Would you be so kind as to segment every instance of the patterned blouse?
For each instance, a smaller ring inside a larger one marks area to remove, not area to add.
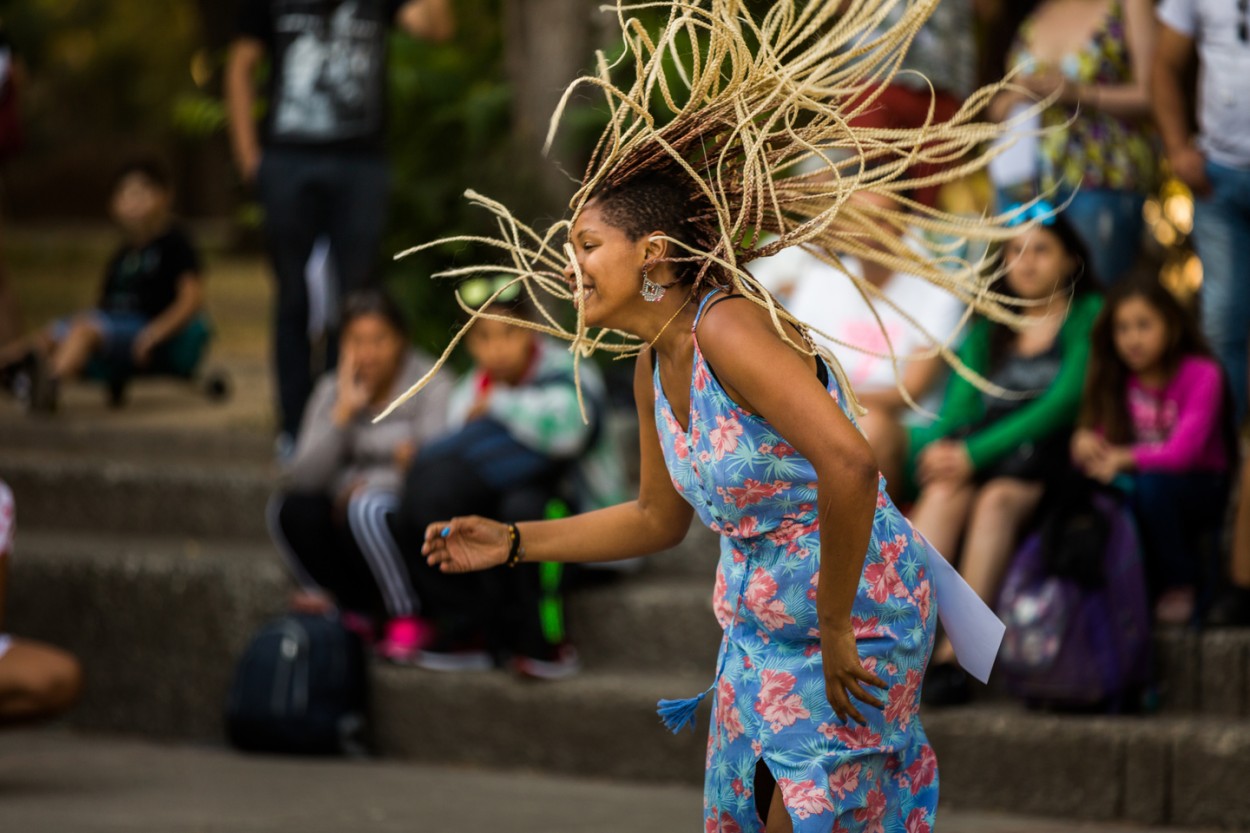
[[[1066,190],[1081,188],[1102,188],[1148,193],[1155,187],[1157,180],[1158,143],[1154,129],[1148,117],[1122,118],[1088,107],[1078,109],[1075,105],[1057,104],[1044,111],[1042,122],[1047,131],[1040,139],[1040,185],[1043,190],[1059,185]],[[1113,0],[1103,23],[1086,44],[1077,51],[1067,54],[1056,68],[1070,81],[1084,85],[1119,85],[1133,82],[1133,69],[1128,44],[1123,0]],[[1041,71],[1050,67],[1029,51],[1036,11],[1020,27],[1008,61],[1011,68],[1026,62]]]

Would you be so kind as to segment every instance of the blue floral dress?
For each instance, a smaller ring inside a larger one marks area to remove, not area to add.
[[[703,523],[722,536],[713,607],[724,634],[714,689],[713,715],[707,750],[704,806],[706,832],[746,833],[763,829],[752,790],[757,763],[762,759],[777,781],[796,832],[931,833],[938,797],[937,762],[918,718],[919,691],[933,642],[937,608],[929,578],[927,546],[890,500],[880,479],[872,536],[853,609],[853,624],[863,665],[889,683],[883,710],[856,702],[869,725],[839,722],[826,698],[816,606],[820,556],[816,472],[764,419],[743,410],[725,393],[705,362],[695,337],[688,429],[683,431],[662,389],[657,364],[654,375],[656,425],[673,486],[695,509]],[[851,417],[832,373],[828,392]],[[696,326],[710,297],[700,304]]]

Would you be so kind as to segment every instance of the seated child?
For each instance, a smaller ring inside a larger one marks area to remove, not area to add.
[[[1017,540],[1041,502],[1047,483],[1067,470],[1067,445],[1079,410],[1093,322],[1101,305],[1082,242],[1062,215],[1049,214],[1037,226],[1024,230],[1008,241],[1004,249],[1005,285],[994,289],[1020,299],[1017,311],[1030,322],[1018,330],[980,318],[974,322],[957,354],[966,366],[1014,395],[1004,399],[982,391],[961,376],[952,374],[936,424],[910,430],[911,470],[921,490],[909,518],[938,551],[957,564],[961,574],[985,602],[994,604]],[[969,694],[967,675],[955,664],[952,644],[943,638],[936,644],[924,690],[925,702],[935,705],[963,701]]]
[[[1221,367],[1212,354],[1195,321],[1165,287],[1152,278],[1121,281],[1114,287],[1094,328],[1089,377],[1079,429],[1072,440],[1072,460],[1089,476],[1104,483],[1121,482],[1130,492],[1141,535],[1152,592],[1157,597],[1156,618],[1164,624],[1185,624],[1193,618],[1200,542],[1205,535],[1218,534],[1229,496],[1231,456],[1238,448],[1232,409]]]
[[[0,481],[0,726],[55,716],[69,709],[78,699],[82,685],[82,673],[78,661],[69,653],[48,645],[11,636],[2,631],[8,560],[12,548],[15,524],[15,509],[13,496],[6,484]]]
[[[55,411],[60,381],[78,376],[94,356],[101,355],[143,367],[150,362],[154,349],[188,324],[200,312],[204,296],[198,255],[171,215],[173,188],[166,170],[154,161],[140,160],[123,166],[116,177],[111,200],[111,214],[121,229],[124,242],[108,264],[98,306],[55,322],[38,333],[0,349],[0,374],[34,411]]]
[[[575,499],[575,510],[595,509],[617,502],[621,495],[621,474],[606,431],[606,396],[602,379],[593,363],[582,363],[579,371],[590,423],[584,422],[578,404],[572,354],[562,345],[527,328],[504,321],[478,319],[464,339],[474,365],[453,393],[450,408],[451,434],[421,450],[409,472],[396,525],[425,609],[433,616],[440,633],[437,644],[417,657],[417,665],[436,670],[485,670],[509,656],[513,670],[523,675],[550,679],[572,675],[578,668],[577,654],[564,635],[559,591],[560,564],[524,564],[479,573],[448,575],[429,567],[420,553],[427,525],[438,520],[477,513],[512,521],[539,519],[559,511],[559,500]],[[502,294],[483,311],[490,315],[535,320],[521,286],[481,279],[467,282],[460,290],[465,303],[480,304],[501,288]]]
[[[434,365],[431,358],[409,347],[402,313],[382,292],[365,290],[347,296],[341,316],[339,365],[320,379],[306,409],[293,453],[284,467],[280,489],[269,505],[270,534],[292,568],[301,587],[293,602],[297,609],[317,613],[339,605],[347,623],[372,641],[372,617],[384,615],[387,624],[377,652],[394,661],[408,661],[430,630],[417,616],[420,611],[407,568],[393,540],[385,517],[396,508],[404,473],[417,451],[444,431],[450,382],[437,377],[419,394],[379,424],[372,421],[391,401],[418,381]]]

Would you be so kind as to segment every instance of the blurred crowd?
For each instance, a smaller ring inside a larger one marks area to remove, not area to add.
[[[825,334],[869,412],[862,422],[893,495],[915,525],[1009,624],[1002,665],[1018,694],[1035,703],[1131,708],[1149,688],[1151,625],[1250,626],[1250,490],[1238,462],[1250,380],[1250,114],[1237,80],[1250,70],[1250,15],[1244,3],[1195,0],[942,0],[893,82],[862,91],[863,127],[913,126],[953,117],[981,80],[1011,77],[983,113],[1013,129],[991,168],[990,208],[1018,231],[984,262],[1001,271],[995,286],[1023,327],[969,317],[957,299],[868,258],[828,252],[874,289],[874,306],[823,257],[796,248],[752,268],[793,313]],[[439,42],[455,34],[454,0],[330,3],[315,12],[280,2],[245,1],[224,77],[231,143],[239,173],[264,206],[267,253],[277,286],[273,331],[281,483],[269,506],[270,534],[299,582],[291,606],[307,615],[339,611],[343,623],[384,659],[443,671],[508,667],[524,676],[555,680],[576,673],[580,662],[563,624],[561,567],[524,564],[462,577],[432,571],[418,553],[428,523],[473,513],[514,521],[577,513],[620,501],[626,488],[608,423],[611,392],[592,364],[582,363],[580,393],[570,353],[522,324],[537,314],[508,280],[475,279],[459,287],[464,304],[487,311],[464,339],[472,368],[454,384],[445,372],[381,424],[372,422],[385,406],[434,369],[434,359],[411,346],[405,317],[376,282],[390,181],[384,147],[389,31]],[[176,221],[170,176],[159,162],[140,158],[117,173],[110,209],[122,236],[94,305],[19,336],[13,296],[0,270],[0,380],[35,411],[53,411],[62,380],[86,375],[119,387],[137,373],[193,373],[208,342],[200,259],[189,232]],[[1199,297],[1179,297],[1159,282],[1157,258],[1147,246],[1142,209],[1167,175],[1182,181],[1194,195],[1193,243],[1204,269]],[[73,660],[0,637],[0,721],[36,689],[54,712],[72,701],[78,680]],[[863,198],[865,212],[911,212],[915,225],[881,222],[902,244],[936,252],[951,244],[925,232],[923,211],[953,197],[922,183],[903,201]],[[962,702],[973,692],[948,643],[939,641],[924,692],[930,704]],[[0,39],[0,153],[14,152],[21,62]],[[1118,671],[1091,693],[1057,685],[1056,661],[1082,680],[1115,655]],[[1071,613],[1078,607],[1112,634],[1093,649]],[[310,335],[310,310],[320,304],[327,325],[323,351]],[[265,117],[255,121],[260,65],[267,64]],[[919,179],[955,159],[916,166]]]

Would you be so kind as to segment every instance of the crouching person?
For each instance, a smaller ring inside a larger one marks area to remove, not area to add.
[[[346,625],[362,633],[369,645],[377,635],[377,622],[385,621],[377,651],[386,658],[403,662],[415,652],[430,631],[422,621],[411,578],[384,518],[397,507],[404,472],[418,450],[444,430],[450,383],[436,378],[426,389],[381,423],[372,422],[382,409],[432,368],[432,360],[409,346],[401,313],[388,296],[372,290],[354,293],[345,300],[341,324],[339,365],[319,380],[303,419],[293,454],[284,469],[281,489],[271,501],[268,514],[271,536],[293,570],[300,586],[291,606],[306,612],[323,612],[338,606]]]

